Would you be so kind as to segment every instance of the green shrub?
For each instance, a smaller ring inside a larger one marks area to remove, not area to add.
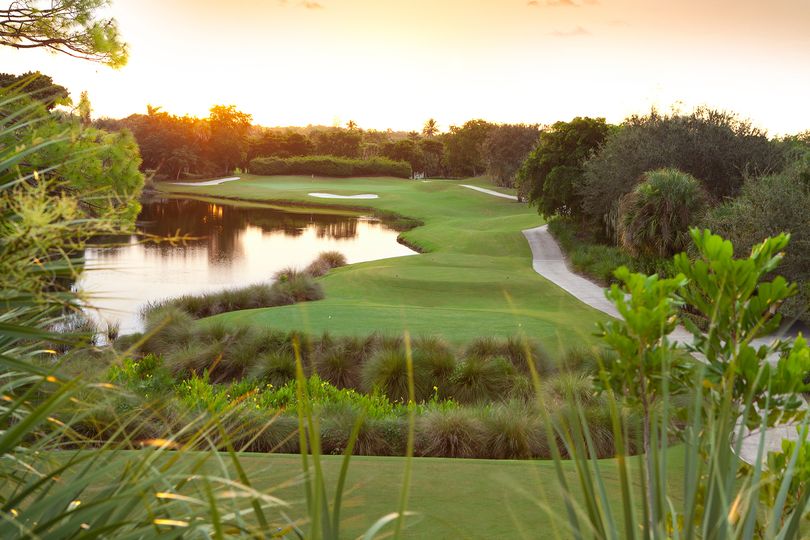
[[[560,359],[558,366],[559,371],[572,373],[577,372],[594,373],[599,367],[599,349],[592,347],[580,346],[576,346],[566,350]]]
[[[252,174],[263,175],[313,175],[331,177],[387,176],[403,178],[409,178],[412,172],[410,164],[406,162],[377,157],[366,159],[343,158],[332,156],[303,156],[286,158],[272,157],[259,157],[250,161],[249,169]]]
[[[217,380],[232,380],[244,378],[258,362],[262,354],[266,352],[264,336],[252,327],[241,327],[234,330],[233,334],[228,339],[228,345],[224,348],[222,357],[212,372]]]
[[[141,347],[144,352],[164,353],[188,345],[193,337],[194,323],[193,319],[188,313],[173,305],[165,305],[153,309],[147,308],[145,315],[145,334],[149,337]]]
[[[320,377],[339,388],[360,388],[360,375],[361,365],[371,345],[371,342],[365,343],[359,339],[353,340],[343,340],[325,347],[323,338],[315,353],[314,362],[315,371]]]
[[[415,437],[415,454],[421,456],[471,458],[476,457],[483,457],[482,452],[486,445],[486,434],[483,424],[477,411],[469,409],[451,409],[447,410],[432,410],[419,417],[416,424]]]
[[[590,406],[602,401],[597,395],[590,376],[581,372],[571,372],[563,371],[542,382],[543,402],[552,407],[569,403],[579,403],[585,406]]]
[[[262,354],[257,360],[250,372],[250,377],[261,380],[275,387],[281,387],[296,378],[296,369],[295,358],[292,352],[280,350]]]
[[[470,342],[464,350],[464,356],[467,358],[474,357],[483,359],[487,359],[501,354],[501,348],[500,344],[496,338],[488,336],[477,338]]]
[[[273,453],[288,453],[295,454],[300,452],[300,443],[298,434],[299,422],[297,417],[285,414],[275,414],[271,412],[246,408],[241,414],[235,416],[226,429],[227,433],[232,433],[232,445],[239,451]]]
[[[353,454],[358,455],[390,456],[397,455],[404,455],[406,420],[402,417],[387,417],[383,418],[365,417],[362,424],[355,443]],[[322,452],[330,454],[342,454],[347,447],[349,437],[361,411],[356,405],[347,404],[328,407],[320,411],[323,421],[321,432],[322,444]]]
[[[329,270],[346,265],[347,261],[345,256],[339,252],[335,251],[327,251],[321,253],[313,262],[308,265],[305,271],[307,273],[314,277],[319,277],[325,275]]]
[[[429,394],[432,390],[434,395],[443,396],[447,394],[450,385],[449,381],[456,366],[456,359],[449,345],[441,338],[433,336],[421,336],[414,339],[412,346],[412,350],[414,366],[414,371],[423,374],[427,386],[424,390]]]
[[[484,358],[477,356],[471,356],[458,364],[450,378],[450,396],[456,401],[463,403],[477,403],[485,401],[497,401],[506,397],[514,377],[515,371],[511,363],[502,357]]]
[[[165,368],[162,357],[152,354],[148,354],[139,359],[124,358],[119,365],[115,364],[110,367],[107,373],[107,379],[114,384],[120,385],[137,393],[148,399],[165,393],[171,390],[174,380],[169,370]]]
[[[483,413],[483,425],[486,444],[486,457],[493,459],[526,459],[534,457],[549,457],[550,453],[546,436],[546,430],[536,413],[523,404],[517,403],[495,405]]]
[[[699,181],[689,174],[672,168],[668,168],[645,172],[643,180],[619,200],[617,230],[618,243],[634,256],[669,257],[686,248],[689,243],[688,228],[700,218],[708,203],[706,194]]]
[[[277,281],[272,284],[255,284],[245,287],[195,295],[186,295],[147,305],[142,312],[146,321],[147,329],[154,327],[165,319],[181,321],[203,318],[227,312],[265,307],[272,307],[322,299],[323,293],[321,286],[315,282],[310,274],[292,269],[287,269],[276,273]]]
[[[365,364],[362,369],[362,387],[367,391],[378,389],[386,395],[391,401],[407,403],[409,394],[406,350],[403,346],[387,345],[378,349]],[[425,372],[414,369],[414,384],[416,401],[421,401],[429,397],[431,386]]]
[[[285,279],[281,279],[273,284],[273,296],[271,301],[273,306],[291,305],[300,302],[320,300],[324,297],[323,291],[320,284],[316,283],[311,275],[304,273],[298,274],[290,274]]]
[[[534,365],[536,372],[541,375],[546,375],[555,371],[556,367],[556,363],[548,352],[536,342],[519,336],[509,336],[501,345],[500,350],[501,354],[510,361],[515,368],[520,372],[524,374],[530,373],[530,362]]]
[[[202,373],[210,369],[217,362],[221,359],[226,345],[218,340],[211,343],[194,342],[173,351],[164,355],[166,366],[175,377],[185,377]]]

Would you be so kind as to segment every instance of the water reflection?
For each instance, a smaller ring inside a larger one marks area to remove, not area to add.
[[[230,288],[268,280],[278,270],[287,266],[304,267],[322,251],[337,250],[344,254],[350,263],[413,254],[414,252],[396,241],[398,233],[377,220],[361,217],[330,214],[290,212],[266,207],[243,207],[230,204],[189,199],[158,199],[145,202],[138,221],[141,232],[162,237],[185,235],[192,238],[180,244],[162,243],[138,243],[136,237],[129,238],[125,246],[113,248],[87,248],[85,255],[89,265],[78,286],[93,294],[93,304],[99,310],[93,315],[98,319],[120,323],[123,332],[137,331],[141,325],[137,315],[139,307],[149,301],[185,294]]]

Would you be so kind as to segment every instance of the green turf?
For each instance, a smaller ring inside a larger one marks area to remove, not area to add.
[[[504,538],[569,538],[564,502],[556,479],[553,461],[476,460],[433,458],[416,458],[413,462],[411,487],[408,510],[416,513],[404,535],[409,538],[452,539],[471,538],[481,539]],[[355,456],[351,461],[344,499],[342,537],[355,539],[380,517],[397,510],[405,463],[404,458]],[[303,491],[300,482],[301,460],[299,456],[276,454],[242,454],[240,461],[254,486],[291,504],[287,514],[295,519],[304,513]],[[621,516],[619,480],[615,461],[611,459],[598,462],[620,536],[624,528]],[[677,506],[682,494],[683,450],[675,447],[669,455],[670,495]],[[333,497],[334,482],[340,466],[340,456],[324,456],[323,462],[329,500]],[[563,466],[569,485],[579,499],[573,462],[564,462]],[[629,460],[633,471],[631,481],[640,494],[636,457]]]
[[[426,252],[420,255],[375,261],[337,269],[321,280],[327,297],[321,301],[277,308],[248,310],[219,315],[215,319],[235,324],[251,324],[345,335],[381,331],[386,333],[441,334],[457,344],[482,335],[506,336],[524,332],[556,351],[591,340],[596,323],[606,317],[583,304],[532,271],[530,250],[521,230],[543,223],[535,210],[525,205],[463,188],[462,182],[492,187],[478,179],[417,181],[386,178],[329,179],[325,178],[244,176],[242,180],[214,186],[194,186],[158,185],[161,190],[179,193],[268,201],[293,201],[347,208],[361,206],[419,219],[425,224],[403,234],[404,240]],[[306,195],[313,191],[341,194],[377,193],[381,198],[370,200],[319,200]]]

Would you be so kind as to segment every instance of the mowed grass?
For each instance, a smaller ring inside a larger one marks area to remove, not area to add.
[[[414,458],[408,510],[417,514],[409,519],[403,536],[407,538],[454,539],[532,538],[567,539],[573,537],[568,529],[564,498],[557,482],[553,461],[527,461],[430,458]],[[381,517],[397,510],[405,465],[405,458],[354,456],[351,460],[343,499],[341,537],[357,538]],[[295,455],[281,454],[240,454],[239,460],[254,488],[279,498],[289,505],[283,511],[294,521],[307,514],[301,479],[301,458]],[[618,470],[614,459],[599,460],[600,470],[611,505],[619,537],[623,537],[624,525],[620,506]],[[684,463],[682,448],[675,447],[669,451],[670,496],[677,509],[682,499]],[[331,503],[342,456],[324,456],[322,460],[327,496]],[[218,459],[208,458],[200,471],[236,479],[236,474],[226,455]],[[577,506],[580,498],[573,462],[563,462],[563,470]],[[632,483],[640,494],[638,457],[629,458]],[[283,517],[271,510],[269,517],[274,526],[284,525]],[[196,460],[204,455],[191,451],[184,459]],[[230,509],[226,502],[222,511]],[[129,451],[120,456],[125,460]]]
[[[324,300],[291,306],[233,312],[211,318],[233,325],[251,324],[318,333],[328,331],[337,335],[363,335],[376,331],[395,335],[408,331],[413,335],[438,334],[458,344],[482,335],[503,336],[525,333],[555,352],[592,340],[596,322],[605,318],[532,271],[530,250],[521,230],[543,223],[533,207],[460,187],[464,183],[488,186],[478,179],[459,181],[440,180],[420,181],[380,178],[337,179],[302,177],[260,177],[246,175],[241,180],[214,186],[193,186],[159,185],[159,190],[202,196],[213,196],[258,201],[285,201],[345,208],[365,207],[418,219],[425,224],[401,235],[405,241],[425,252],[419,255],[361,263],[335,270],[321,280],[326,296]],[[346,195],[365,193],[379,194],[379,199],[361,200],[317,199],[306,195],[310,192],[325,192]]]

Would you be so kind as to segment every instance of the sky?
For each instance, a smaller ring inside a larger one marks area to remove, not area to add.
[[[550,123],[579,116],[598,116],[617,123],[630,114],[677,107],[685,112],[702,105],[733,111],[776,136],[810,130],[810,109],[807,98],[810,82],[810,0],[228,0],[114,0],[109,12],[116,18],[130,51],[130,63],[119,71],[62,55],[0,47],[0,71],[17,73],[38,69],[69,89],[77,102],[80,91],[87,90],[96,116],[120,117],[145,110],[148,103],[173,113],[205,116],[212,104],[234,104],[264,126],[341,125],[353,119],[361,128],[419,130],[427,118],[436,118],[442,131],[476,117],[495,122]]]

